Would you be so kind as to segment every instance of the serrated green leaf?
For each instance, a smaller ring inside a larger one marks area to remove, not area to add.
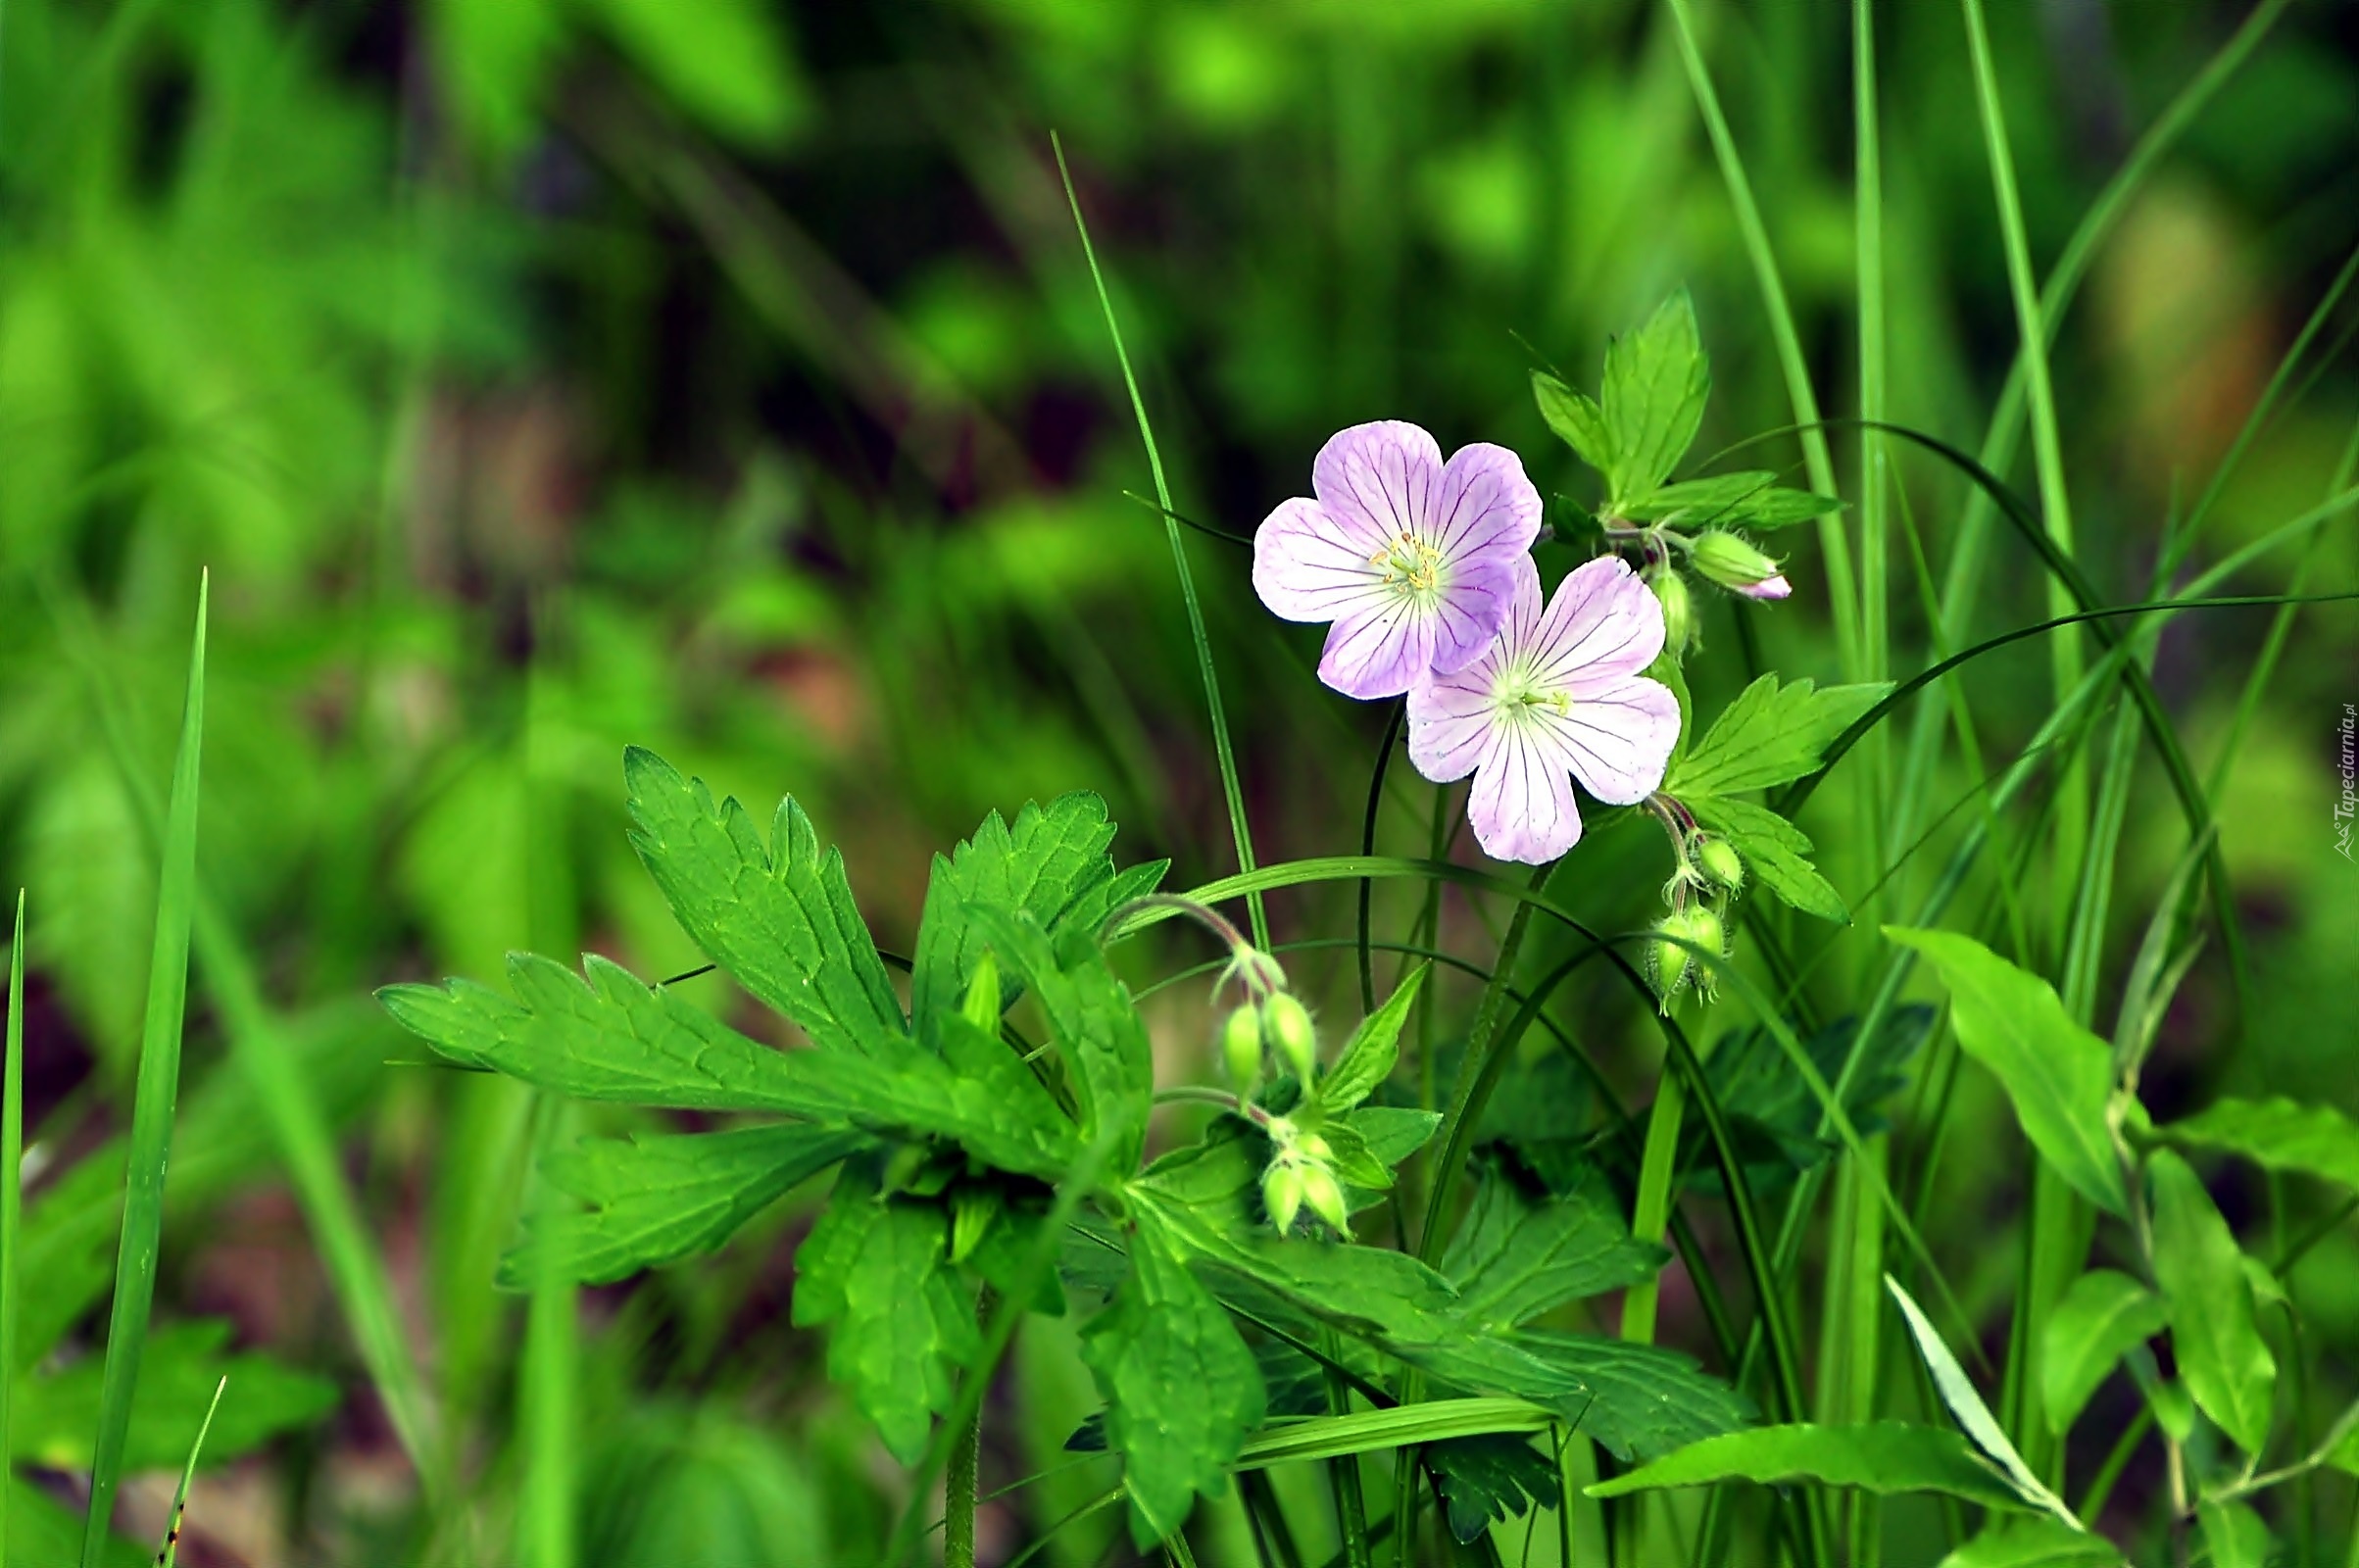
[[[1431,966],[1422,963],[1402,980],[1389,999],[1361,1021],[1332,1067],[1316,1088],[1318,1104],[1330,1113],[1344,1111],[1359,1103],[1388,1080],[1398,1059],[1398,1039]]]
[[[2119,1217],[2129,1213],[2122,1165],[2111,1139],[2106,1110],[2113,1084],[2112,1052],[2105,1042],[2071,1018],[2051,986],[1969,938],[1955,933],[1886,926],[1887,936],[1926,956],[1952,996],[1952,1022],[1961,1048],[1997,1077],[2028,1139],[2054,1170],[2087,1199]]]
[[[1094,1148],[1103,1136],[1113,1137],[1109,1167],[1125,1171],[1137,1163],[1153,1097],[1153,1051],[1126,986],[1114,975],[1097,940],[1095,925],[1068,928],[1054,940],[1030,912],[969,906],[968,916],[1009,973],[1022,979],[1035,995],[1049,1020],[1051,1036],[1080,1087],[1081,1143]]]
[[[1388,1164],[1377,1157],[1364,1137],[1347,1123],[1327,1124],[1321,1134],[1329,1146],[1328,1164],[1341,1182],[1364,1191],[1379,1192],[1390,1190],[1394,1184],[1393,1172]]]
[[[1575,1429],[1598,1442],[1622,1460],[1651,1458],[1751,1423],[1758,1415],[1749,1402],[1727,1384],[1703,1372],[1693,1359],[1670,1349],[1590,1335],[1527,1329],[1514,1334],[1510,1343],[1555,1374],[1573,1379],[1579,1393],[1553,1402],[1567,1412]]]
[[[1396,1166],[1430,1141],[1443,1119],[1441,1113],[1406,1107],[1361,1105],[1350,1113],[1345,1121],[1365,1140],[1372,1154],[1388,1166]]]
[[[1612,460],[1608,472],[1612,509],[1656,491],[1694,442],[1709,388],[1708,365],[1701,348],[1692,302],[1684,289],[1667,300],[1643,327],[1617,338],[1607,351],[1600,400],[1602,421],[1610,441]]]
[[[2169,1150],[2156,1150],[2148,1156],[2147,1171],[2153,1205],[2154,1270],[2169,1311],[2173,1349],[2180,1376],[2198,1406],[2247,1453],[2260,1453],[2269,1433],[2277,1368],[2262,1335],[2236,1238],[2191,1167]]]
[[[1884,1421],[1856,1426],[1789,1425],[1764,1427],[1708,1438],[1623,1475],[1586,1488],[1592,1497],[1610,1497],[1647,1491],[1744,1480],[1766,1484],[1809,1481],[1887,1495],[1925,1492],[1950,1494],[1989,1508],[2018,1510],[2027,1506],[2001,1476],[1955,1432],[1946,1428]]]
[[[2244,1502],[2204,1500],[2198,1504],[2198,1522],[2212,1568],[2265,1568],[2274,1548],[2274,1538],[2260,1515]]]
[[[2104,1540],[2046,1516],[2005,1519],[1945,1555],[1937,1568],[2065,1568],[2069,1565],[2121,1563],[2123,1554]]]
[[[1445,1503],[1449,1527],[1454,1540],[1470,1545],[1493,1525],[1524,1516],[1536,1504],[1552,1508],[1559,1506],[1557,1466],[1551,1457],[1539,1451],[1527,1437],[1508,1434],[1490,1434],[1428,1445],[1422,1451],[1423,1462],[1433,1474]]]
[[[443,987],[397,985],[378,994],[390,1013],[445,1054],[572,1097],[676,1108],[766,1111],[895,1135],[950,1139],[1003,1169],[1057,1179],[1081,1148],[1069,1120],[1029,1116],[1036,1103],[1010,1093],[1006,1079],[960,1070],[904,1041],[892,1061],[827,1050],[773,1051],[738,1034],[663,987],[651,988],[595,955],[585,960],[588,980],[537,955],[515,955],[509,970],[521,1004],[461,979]]]
[[[224,1374],[231,1379],[232,1396],[223,1401],[206,1444],[204,1462],[213,1467],[249,1452],[276,1435],[312,1424],[335,1408],[339,1397],[335,1384],[261,1355],[226,1353],[231,1325],[217,1319],[173,1323],[152,1333],[145,1349],[123,1459],[124,1471],[178,1470],[187,1459],[214,1392]],[[10,1435],[10,1457],[58,1470],[81,1470],[89,1466],[101,1394],[102,1364],[97,1357],[85,1357],[47,1377],[20,1379]]]
[[[546,1206],[529,1218],[527,1240],[502,1259],[499,1282],[508,1289],[525,1289],[547,1269],[565,1282],[604,1283],[719,1248],[753,1215],[818,1171],[871,1145],[868,1135],[843,1128],[793,1124],[711,1133],[588,1140],[554,1154],[542,1167],[554,1186],[588,1208]]]
[[[1565,441],[1590,467],[1610,478],[1615,463],[1613,441],[1598,404],[1548,373],[1536,370],[1532,374],[1533,390],[1541,415],[1552,432]]]
[[[1815,770],[1826,746],[1891,691],[1890,683],[1875,682],[1817,689],[1808,678],[1782,684],[1773,673],[1758,677],[1725,709],[1698,742],[1675,762],[1664,791],[1686,802],[1691,795],[1731,795],[1791,782]]]
[[[1759,1129],[1792,1170],[1816,1164],[1841,1145],[1819,1138],[1822,1104],[1769,1030],[1758,1023],[1724,1034],[1705,1059],[1705,1069],[1725,1115],[1739,1133],[1742,1152],[1745,1128]],[[1907,1003],[1887,1011],[1876,1035],[1859,1048],[1858,1059],[1843,1102],[1846,1116],[1863,1135],[1886,1125],[1877,1107],[1907,1084],[1907,1066],[1929,1035],[1935,1014],[1928,1004]],[[1830,1085],[1841,1079],[1860,1019],[1849,1015],[1822,1026],[1801,1042],[1804,1052]],[[1747,1159],[1747,1175],[1757,1183],[1774,1176],[1773,1167]]]
[[[1911,1296],[1888,1273],[1884,1283],[1898,1305],[1940,1396],[1968,1437],[2010,1482],[2021,1498],[2072,1523],[2066,1507],[2030,1469],[1949,1349]]]
[[[2314,1176],[2359,1192],[2359,1124],[2334,1107],[2274,1097],[2265,1101],[2222,1100],[2193,1116],[2154,1129],[2155,1138],[2182,1147],[2212,1149],[2232,1152],[2273,1170]]]
[[[949,1214],[938,1201],[881,1195],[874,1170],[847,1165],[827,1209],[799,1250],[791,1318],[797,1326],[829,1325],[827,1372],[833,1381],[848,1388],[895,1455],[905,1464],[916,1464],[927,1448],[933,1415],[950,1411],[956,1391],[956,1371],[974,1357],[980,1342],[972,1301],[948,1266]]]
[[[1115,907],[1155,888],[1169,862],[1155,861],[1117,874],[1107,851],[1117,832],[1100,796],[1077,791],[1057,798],[1045,808],[1027,802],[1010,828],[996,810],[948,856],[935,856],[915,947],[911,979],[912,1012],[922,1035],[931,1029],[928,1020],[958,1006],[986,945],[971,918],[971,906],[1029,913],[1053,938],[1068,928],[1094,931]]]
[[[1748,526],[1757,529],[1774,529],[1842,510],[1843,505],[1838,499],[1775,485],[1776,474],[1766,471],[1743,471],[1673,483],[1623,507],[1623,515],[1635,520],[1659,520],[1672,526],[1689,528]]]
[[[1851,921],[1847,905],[1806,858],[1813,845],[1808,836],[1777,813],[1757,804],[1721,795],[1690,794],[1679,798],[1701,824],[1720,834],[1735,848],[1759,885],[1797,910],[1845,926]]]
[[[2160,1332],[2168,1317],[2164,1303],[2137,1280],[2113,1270],[2094,1269],[2079,1278],[2056,1305],[2044,1327],[2040,1363],[2043,1401],[2050,1432],[2062,1437],[2068,1431],[2096,1389],[2128,1349]]]
[[[795,1023],[820,1048],[888,1054],[907,1035],[900,1004],[849,888],[839,851],[822,849],[809,816],[792,797],[781,802],[766,845],[746,808],[732,797],[717,805],[702,780],[690,780],[653,753],[634,746],[624,755],[632,843],[686,933],[752,995]]]
[[[1486,1164],[1471,1206],[1442,1259],[1442,1271],[1460,1291],[1459,1308],[1469,1322],[1492,1332],[1512,1329],[1558,1305],[1652,1278],[1669,1255],[1662,1248],[1633,1238],[1618,1209],[1594,1182],[1563,1196],[1532,1195],[1496,1162]]]
[[[1110,1448],[1122,1456],[1134,1538],[1143,1549],[1179,1529],[1198,1495],[1218,1496],[1227,1489],[1227,1469],[1265,1413],[1265,1393],[1257,1364],[1226,1312],[1189,1272],[1175,1246],[1152,1217],[1142,1216],[1131,1252],[1131,1271],[1106,1309],[1083,1329],[1083,1353],[1108,1405],[1106,1435]]]

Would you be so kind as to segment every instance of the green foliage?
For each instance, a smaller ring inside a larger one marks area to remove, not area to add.
[[[1930,960],[1951,995],[1952,1021],[1961,1049],[1985,1065],[2004,1088],[2025,1134],[2043,1158],[2078,1192],[2112,1214],[2127,1214],[2128,1197],[2107,1118],[2112,1086],[2112,1053],[2103,1041],[2072,1020],[2049,983],[2013,965],[1969,937],[1947,932],[1886,928],[1892,940],[1917,951]]]
[[[797,1251],[798,1281],[792,1311],[797,1326],[831,1326],[827,1362],[830,1378],[850,1389],[892,1451],[906,1463],[915,1463],[925,1450],[931,1434],[930,1417],[952,1408],[956,1370],[973,1357],[980,1344],[972,1298],[948,1265],[951,1219],[941,1203],[888,1192],[874,1166],[847,1166],[826,1211]]]
[[[2193,1116],[2153,1129],[2153,1137],[2182,1147],[2229,1152],[2272,1170],[2316,1177],[2359,1194],[2359,1123],[2332,1106],[2276,1098],[2258,1102],[2224,1098]]]
[[[1748,469],[1665,485],[1623,508],[1623,514],[1634,520],[1661,521],[1672,526],[1748,526],[1758,529],[1776,529],[1841,510],[1840,500],[1776,485],[1775,473]]]
[[[2249,1505],[2206,1499],[2198,1505],[2199,1526],[2212,1568],[2266,1568],[2276,1544],[2266,1524]]]
[[[1608,510],[1621,514],[1632,502],[1652,494],[1671,473],[1696,438],[1709,387],[1708,364],[1702,351],[1692,300],[1683,290],[1664,302],[1644,326],[1615,340],[1607,352],[1599,403],[1610,447]]]
[[[1175,1242],[1153,1219],[1142,1219],[1129,1251],[1130,1269],[1106,1310],[1085,1329],[1083,1352],[1108,1404],[1107,1439],[1123,1456],[1134,1537],[1143,1548],[1179,1528],[1198,1494],[1218,1495],[1226,1490],[1226,1470],[1265,1412],[1265,1394],[1259,1367],[1226,1313],[1190,1272]]]
[[[1770,1190],[1829,1157],[1841,1144],[1821,1136],[1823,1104],[1767,1027],[1757,1024],[1726,1033],[1712,1049],[1704,1067],[1745,1160],[1747,1180],[1758,1190]],[[1907,1004],[1885,1011],[1872,1038],[1857,1046],[1856,1061],[1842,1103],[1846,1116],[1862,1134],[1882,1130],[1885,1121],[1877,1109],[1904,1086],[1909,1066],[1930,1033],[1935,1011],[1924,1004]],[[1825,1025],[1801,1041],[1803,1053],[1830,1086],[1841,1080],[1845,1061],[1851,1059],[1862,1019],[1852,1015]],[[1699,1129],[1687,1164],[1708,1166]],[[1718,1172],[1699,1168],[1698,1182],[1718,1186]]]
[[[2048,1517],[2017,1517],[1996,1522],[1943,1557],[1937,1568],[2062,1568],[2074,1564],[2120,1564],[2121,1553],[2104,1540]]]
[[[2169,1310],[2172,1345],[2179,1371],[2196,1404],[2246,1452],[2260,1453],[2268,1436],[2277,1371],[2275,1360],[2259,1328],[2240,1248],[2196,1174],[2183,1159],[2166,1150],[2149,1156],[2146,1169],[2152,1195],[2155,1278]]]
[[[1668,1255],[1661,1247],[1633,1239],[1619,1212],[1602,1200],[1596,1182],[1564,1194],[1534,1198],[1496,1162],[1485,1168],[1470,1209],[1454,1233],[1440,1266],[1459,1292],[1458,1308],[1469,1322],[1495,1332],[1513,1329],[1564,1302],[1603,1294],[1653,1277]]]
[[[2169,1317],[2164,1303],[2138,1281],[2111,1269],[2094,1269],[2076,1280],[2042,1329],[2041,1391],[2049,1431],[2060,1436],[2068,1431],[2095,1390],[2127,1351],[2162,1331]]]
[[[1729,796],[1792,782],[1815,770],[1827,746],[1892,690],[1887,683],[1862,683],[1818,689],[1809,678],[1781,682],[1775,674],[1764,674],[1749,684],[1719,715],[1700,740],[1694,742],[1674,764],[1664,789],[1685,801],[1692,796]]]
[[[1641,1492],[1740,1480],[1771,1485],[1805,1480],[1886,1495],[1924,1492],[1949,1494],[1993,1510],[2020,1509],[2028,1506],[2007,1482],[1952,1430],[1887,1421],[1852,1427],[1798,1425],[1769,1426],[1711,1438],[1587,1489],[1591,1496],[1611,1497]]]
[[[624,758],[634,846],[681,924],[711,957],[762,1001],[801,1027],[821,1048],[889,1055],[908,1026],[848,884],[839,851],[821,849],[808,814],[792,797],[780,803],[766,846],[746,809],[732,797],[715,807],[711,792],[643,748],[630,748]]]
[[[1097,940],[1095,922],[1070,925],[1055,942],[1028,911],[971,906],[968,918],[1009,970],[1032,990],[1049,1019],[1051,1033],[1077,1084],[1082,1144],[1093,1148],[1105,1142],[1115,1169],[1134,1166],[1145,1138],[1147,1109],[1155,1084],[1151,1046],[1125,986],[1114,976]],[[1010,1075],[1021,1075],[1009,1055],[1000,1052]]]
[[[1389,1080],[1399,1056],[1399,1037],[1429,974],[1430,964],[1421,964],[1407,974],[1387,1001],[1358,1025],[1316,1089],[1319,1105],[1329,1113],[1341,1113],[1357,1105]],[[1384,1163],[1397,1163],[1398,1155]]]
[[[545,1209],[530,1216],[528,1239],[500,1261],[500,1282],[510,1289],[525,1289],[548,1270],[565,1280],[601,1284],[719,1248],[751,1217],[811,1175],[869,1146],[866,1135],[840,1128],[790,1123],[695,1135],[636,1136],[628,1140],[587,1140],[550,1156],[542,1169],[556,1190],[589,1206]]]
[[[1464,1544],[1478,1541],[1493,1524],[1522,1517],[1535,1506],[1559,1507],[1557,1463],[1536,1449],[1529,1439],[1504,1433],[1433,1444],[1423,1450],[1424,1462],[1433,1474],[1446,1506],[1448,1525],[1453,1539]]]
[[[231,1326],[213,1319],[168,1325],[149,1336],[121,1462],[125,1471],[179,1469],[195,1449],[215,1392],[224,1376],[230,1384],[204,1444],[204,1462],[213,1467],[246,1455],[278,1435],[313,1424],[338,1405],[335,1384],[262,1355],[224,1353]],[[87,1357],[47,1376],[24,1381],[20,1390],[20,1411],[12,1433],[10,1457],[61,1470],[84,1470],[92,1460],[92,1441],[103,1399],[102,1365]]]
[[[1763,888],[1797,910],[1845,926],[1851,922],[1848,906],[1806,858],[1813,847],[1809,836],[1766,807],[1721,795],[1696,794],[1680,797],[1696,821],[1718,833],[1734,847]]]
[[[2019,1498],[2044,1508],[2069,1523],[2076,1523],[2060,1500],[2035,1475],[1951,1352],[1911,1296],[1888,1273],[1884,1284],[1898,1306],[1941,1398],[1983,1455],[1997,1466],[2014,1488]]]
[[[958,1003],[989,941],[973,919],[975,910],[1019,910],[1056,939],[1076,931],[1094,936],[1109,913],[1158,886],[1169,861],[1150,861],[1118,873],[1107,851],[1116,834],[1102,797],[1079,792],[1059,797],[1045,808],[1027,803],[1011,827],[994,810],[970,838],[934,859],[913,956],[912,1011],[921,1019],[944,1015]]]

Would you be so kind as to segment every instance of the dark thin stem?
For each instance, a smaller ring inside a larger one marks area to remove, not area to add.
[[[1373,857],[1379,811],[1389,764],[1405,719],[1405,698],[1394,705],[1372,770],[1364,817],[1360,854]],[[1358,961],[1364,1012],[1374,1012],[1376,1004],[1371,946],[1372,896],[1373,880],[1364,878],[1359,883],[1357,908]]]

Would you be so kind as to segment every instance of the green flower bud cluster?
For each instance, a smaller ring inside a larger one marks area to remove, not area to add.
[[[1274,1051],[1285,1067],[1306,1087],[1314,1081],[1317,1062],[1315,1029],[1306,1007],[1291,993],[1281,990],[1255,1001],[1249,1001],[1232,1010],[1222,1026],[1222,1049],[1227,1072],[1241,1099],[1249,1098],[1260,1081],[1266,1049]]]
[[[1656,923],[1646,949],[1647,972],[1660,998],[1662,1010],[1668,1014],[1674,1000],[1692,983],[1708,1002],[1715,992],[1711,971],[1697,961],[1696,949],[1719,956],[1727,952],[1725,926],[1719,912],[1698,902],[1674,910]]]
[[[1340,1236],[1350,1239],[1349,1215],[1342,1187],[1332,1168],[1333,1150],[1318,1133],[1301,1129],[1287,1117],[1272,1117],[1266,1125],[1275,1152],[1262,1179],[1263,1201],[1271,1221],[1282,1235],[1290,1230],[1304,1207]]]
[[[1729,951],[1726,917],[1727,906],[1745,885],[1746,863],[1732,842],[1705,832],[1687,809],[1674,799],[1658,794],[1647,802],[1669,835],[1678,866],[1661,892],[1671,911],[1654,925],[1643,951],[1644,966],[1666,1013],[1691,984],[1706,1002],[1714,997],[1714,975],[1698,955],[1723,956]]]

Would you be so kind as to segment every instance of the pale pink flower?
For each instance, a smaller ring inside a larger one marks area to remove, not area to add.
[[[1581,823],[1571,785],[1575,777],[1595,799],[1610,805],[1637,804],[1660,785],[1681,723],[1678,703],[1669,688],[1642,675],[1662,650],[1666,631],[1659,603],[1643,580],[1616,557],[1600,557],[1570,573],[1544,609],[1537,574],[1527,561],[1517,580],[1505,627],[1496,642],[1464,669],[1435,678],[1408,694],[1409,756],[1421,774],[1440,783],[1475,774],[1468,814],[1482,849],[1496,858],[1541,864],[1562,856],[1580,837]]]
[[[1380,698],[1409,692],[1430,674],[1462,670],[1489,647],[1506,618],[1519,570],[1530,571],[1528,552],[1541,527],[1542,502],[1512,451],[1483,442],[1462,447],[1445,466],[1434,438],[1415,424],[1387,420],[1353,426],[1331,436],[1313,463],[1314,499],[1290,499],[1271,513],[1254,536],[1254,590],[1273,612],[1292,621],[1333,621],[1317,672],[1326,684],[1355,698]]]

